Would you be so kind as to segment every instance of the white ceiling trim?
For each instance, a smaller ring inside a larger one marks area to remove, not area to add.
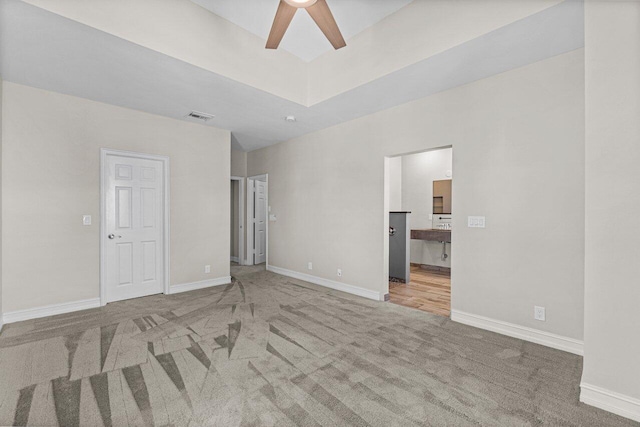
[[[174,118],[188,120],[184,117],[193,110],[215,114],[216,118],[206,124],[233,131],[235,148],[250,151],[379,111],[496,74],[527,65],[584,46],[583,2],[567,1],[352,90],[310,107],[306,107],[162,54],[17,0],[5,0],[0,3],[0,74],[8,81]],[[294,123],[285,122],[286,115],[295,115],[298,120]]]

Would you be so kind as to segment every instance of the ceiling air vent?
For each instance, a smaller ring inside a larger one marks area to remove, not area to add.
[[[214,118],[216,116],[209,114],[195,111],[191,111],[186,117],[188,117],[203,121],[208,121]]]

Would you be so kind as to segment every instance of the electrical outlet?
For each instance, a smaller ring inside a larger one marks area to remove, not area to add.
[[[469,216],[468,219],[468,227],[471,228],[485,228],[486,222],[486,220],[484,216]]]
[[[210,265],[206,265],[204,268],[204,272],[207,274],[211,273],[211,267]]]
[[[308,270],[312,270],[313,268],[312,262],[308,262]]]
[[[337,269],[337,275],[338,277],[342,277],[342,271],[341,269]]]
[[[90,226],[92,223],[92,219],[91,215],[83,215],[83,225],[86,226]]]
[[[546,319],[545,307],[534,306],[534,318],[537,320],[541,321],[545,321]]]

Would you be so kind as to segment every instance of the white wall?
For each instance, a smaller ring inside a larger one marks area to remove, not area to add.
[[[308,105],[313,105],[415,63],[438,54],[456,46],[562,2],[562,0],[521,0],[515,1],[493,0],[416,0],[353,37],[347,40],[348,48],[328,52],[312,61],[308,69],[309,77]]]
[[[3,96],[2,218],[3,222],[2,253],[3,313],[12,311],[99,297],[100,147],[170,156],[171,224],[171,268],[170,281],[173,285],[229,276],[229,219],[230,133],[210,127],[162,117],[5,82]],[[82,214],[93,215],[93,226],[82,226]],[[203,273],[206,264],[211,265],[211,274]]]
[[[402,210],[411,211],[410,220],[412,229],[425,229],[432,228],[432,221],[430,217],[433,211],[433,181],[451,179],[451,176],[447,177],[447,171],[452,171],[452,148],[434,150],[400,157],[402,161]],[[447,244],[447,251],[449,258],[443,262],[441,258],[443,245],[437,242],[417,240],[411,240],[411,263],[423,264],[434,266],[451,267],[451,245]]]
[[[640,1],[619,2],[586,1],[586,8],[586,228],[585,291],[585,356],[581,400],[640,421],[640,223],[637,218],[640,205]]]
[[[578,50],[524,67],[250,153],[248,157],[248,175],[269,173],[270,204],[279,221],[269,224],[269,264],[383,293],[388,285],[384,273],[387,233],[385,229],[384,165],[386,157],[453,145],[455,178],[453,201],[456,211],[453,224],[456,243],[453,247],[452,306],[456,309],[581,340],[583,335],[584,188],[584,51]],[[487,215],[487,229],[466,229],[466,215]],[[533,321],[533,305],[547,306],[547,322]],[[311,272],[305,266],[312,260],[314,268]],[[337,277],[336,268],[342,268],[343,277]],[[535,214],[535,221],[526,220]]]
[[[265,50],[263,39],[187,0],[162,0],[160,8],[157,0],[123,0],[101,1],[53,0],[24,0],[28,3],[142,46],[298,103],[305,104],[307,100],[307,63],[283,50]]]
[[[116,36],[303,105],[312,105],[364,84],[555,5],[563,0],[521,0],[515,1],[493,0],[417,0],[357,35],[347,40],[348,48],[337,51],[330,51],[308,63],[283,50],[265,50],[263,39],[187,0],[162,0],[162,7],[157,7],[157,0],[116,0],[97,2],[70,0],[24,0],[28,3]]]
[[[247,153],[242,151],[236,150],[231,150],[230,161],[231,159],[231,176],[240,177],[246,177],[247,167]]]
[[[389,211],[399,211],[403,210],[402,203],[402,156],[389,158],[388,168],[389,190]]]

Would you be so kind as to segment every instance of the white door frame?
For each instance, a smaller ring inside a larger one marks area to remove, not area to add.
[[[254,206],[255,181],[263,177],[266,184],[266,198],[267,214],[265,239],[266,241],[266,267],[269,268],[269,214],[269,183],[268,174],[262,174],[253,176],[247,178],[247,249],[246,265],[254,265],[254,235],[254,220],[255,218],[253,214]]]
[[[107,181],[105,174],[109,171],[106,166],[107,156],[109,155],[158,161],[162,162],[163,168],[163,193],[164,197],[163,206],[164,221],[163,234],[163,246],[164,277],[163,294],[169,294],[170,274],[170,212],[169,157],[156,155],[125,151],[101,148],[100,153],[100,305],[103,306],[107,304],[106,295],[106,288],[107,284],[105,264],[106,266],[107,240],[106,236],[107,232],[105,221],[107,217],[104,185]]]
[[[410,152],[385,156],[383,162],[383,226],[381,231],[383,246],[383,261],[382,259],[383,270],[381,280],[381,300],[384,300],[389,293],[389,221],[390,199],[390,159],[396,157],[405,156],[450,148],[454,149],[453,145],[436,147]],[[450,307],[453,307],[454,293],[451,293]],[[452,277],[451,284],[452,291],[455,283]],[[450,250],[452,252],[453,245]]]
[[[245,242],[244,235],[244,217],[245,219],[244,210],[244,186],[245,178],[243,177],[231,176],[231,181],[238,181],[239,191],[239,198],[238,213],[239,223],[238,244],[238,262],[241,266],[245,264],[245,255],[244,246]]]

